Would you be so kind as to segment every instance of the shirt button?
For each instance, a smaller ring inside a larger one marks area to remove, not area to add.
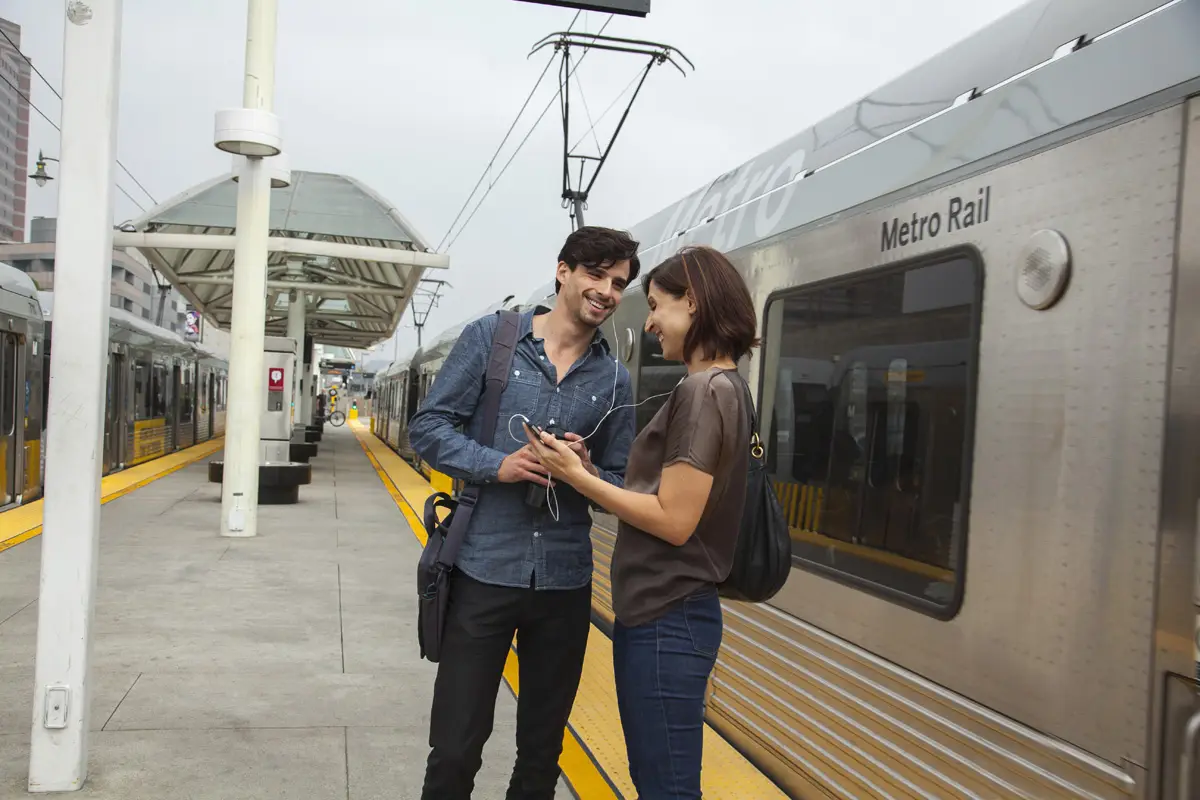
[[[520,371],[518,370],[514,370],[514,376],[520,376]]]
[[[548,424],[550,425],[554,425],[555,424],[555,420],[554,419],[550,419]]]
[[[540,538],[540,532],[536,532],[536,530],[533,535],[535,539],[536,538]]]
[[[543,355],[541,355],[539,356],[540,360],[544,361],[545,360],[545,356]]]
[[[561,391],[561,389],[557,387],[556,388],[556,393],[560,393]]]

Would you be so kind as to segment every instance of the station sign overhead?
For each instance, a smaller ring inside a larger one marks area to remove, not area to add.
[[[640,17],[646,17],[650,10],[650,0],[516,0],[520,2],[528,2],[574,9]]]

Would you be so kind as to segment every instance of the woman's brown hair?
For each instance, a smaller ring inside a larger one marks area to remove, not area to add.
[[[660,289],[679,299],[690,293],[696,306],[696,313],[684,342],[684,360],[690,359],[697,347],[701,347],[704,358],[711,359],[723,354],[737,361],[758,345],[756,312],[748,289],[742,277],[724,255],[711,247],[693,246],[684,248],[652,269],[643,280],[643,289],[647,296],[652,282]]]

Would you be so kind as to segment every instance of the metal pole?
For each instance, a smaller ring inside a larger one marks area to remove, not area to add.
[[[575,215],[576,230],[584,226],[583,205],[582,195],[578,192],[575,192],[573,199]]]
[[[270,179],[263,158],[244,158],[238,190],[231,329],[229,397],[222,491],[221,536],[250,537],[257,535],[258,473],[260,458],[260,424],[264,407],[263,382],[266,309],[265,305],[270,203]],[[243,106],[271,112],[274,82],[277,0],[249,0]]]
[[[289,294],[287,329],[287,336],[296,342],[296,365],[294,371],[294,380],[292,424],[303,426],[309,424],[302,415],[303,404],[302,399],[304,365],[303,358],[304,337],[306,324],[306,312],[307,298],[304,292],[294,290]]]
[[[68,9],[65,27],[61,148],[62,175],[58,200],[55,318],[71,322],[53,326],[47,421],[46,469],[33,714],[28,782],[30,793],[80,790],[87,778],[91,679],[90,663],[99,538],[102,435],[105,400],[116,146],[122,0],[92,0],[88,7]]]

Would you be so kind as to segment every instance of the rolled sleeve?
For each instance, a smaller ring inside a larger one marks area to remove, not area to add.
[[[714,474],[721,455],[724,423],[722,405],[726,405],[734,398],[718,397],[717,391],[712,382],[692,379],[684,381],[676,391],[667,430],[663,468],[679,463],[686,463],[707,474]]]

